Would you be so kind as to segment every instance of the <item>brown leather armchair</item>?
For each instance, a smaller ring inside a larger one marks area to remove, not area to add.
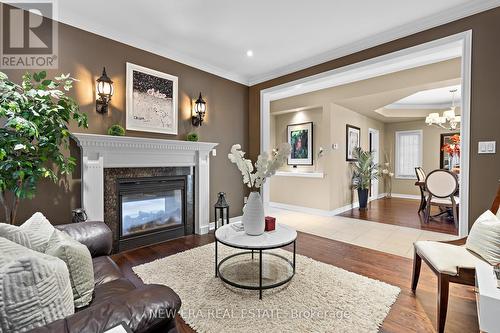
[[[180,308],[181,301],[178,295],[168,287],[160,285],[144,285],[137,287],[131,282],[125,278],[118,266],[107,256],[111,253],[112,243],[112,232],[103,222],[82,222],[78,223],[55,226],[59,229],[63,230],[75,239],[87,246],[93,258],[95,287],[93,300],[87,307],[76,310],[75,314],[31,331],[32,332],[55,332],[59,333],[82,332],[96,333],[105,331],[123,322],[129,326],[133,332],[177,332],[175,324],[175,316]]]

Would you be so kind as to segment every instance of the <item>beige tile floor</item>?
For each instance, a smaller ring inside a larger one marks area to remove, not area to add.
[[[266,215],[276,216],[277,222],[289,225],[300,231],[331,239],[340,241],[409,258],[413,258],[413,243],[418,240],[447,240],[456,239],[457,236],[422,230],[385,224],[338,216],[328,217],[302,213],[298,212],[274,208],[270,208]]]

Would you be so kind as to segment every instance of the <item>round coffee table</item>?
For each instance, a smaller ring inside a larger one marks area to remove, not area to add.
[[[281,224],[276,224],[276,229],[258,236],[252,236],[248,235],[243,231],[236,231],[231,224],[226,224],[215,231],[215,276],[220,278],[224,282],[233,287],[252,290],[259,290],[259,298],[262,299],[262,291],[266,289],[276,288],[290,281],[295,273],[296,242],[297,232],[291,227]],[[218,262],[218,243],[237,249],[247,250],[227,256]],[[284,247],[293,243],[293,259],[291,260],[280,254],[263,251]],[[254,258],[254,253],[258,255],[258,260]]]

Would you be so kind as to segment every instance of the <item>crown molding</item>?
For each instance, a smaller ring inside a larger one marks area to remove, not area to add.
[[[429,103],[415,104],[397,103],[393,103],[383,107],[384,109],[391,110],[425,110],[429,109],[429,110],[433,109],[437,110],[448,109],[452,107],[453,105],[452,101],[448,102],[440,103],[435,103],[427,104]],[[454,101],[458,104],[462,101],[459,100]]]
[[[307,59],[295,63],[290,65],[284,66],[270,72],[254,76],[249,78],[249,85],[251,86],[301,70],[329,61],[339,58],[392,41],[451,22],[500,6],[500,0],[475,0],[442,12],[429,16],[424,19],[414,21],[386,31],[381,33],[370,36]]]
[[[332,60],[407,36],[469,16],[500,6],[500,0],[473,0],[445,11],[440,12],[422,19],[411,22],[378,34],[373,35],[292,64],[278,68],[272,71],[252,76],[243,75],[208,64],[202,60],[177,51],[172,48],[142,39],[137,39],[118,30],[112,31],[98,22],[94,22],[90,28],[81,28],[86,25],[80,20],[76,22],[68,22],[59,16],[58,21],[67,25],[140,49],[144,50],[203,71],[247,86],[251,86]],[[16,6],[13,2],[11,5]]]
[[[70,22],[66,20],[59,15],[57,21],[66,25],[104,37],[157,55],[183,64],[203,71],[244,85],[248,86],[248,77],[208,64],[202,60],[177,51],[161,43],[156,43],[143,39],[139,39],[124,33],[118,29],[112,30],[99,22],[92,22],[91,28],[80,19],[76,21]],[[67,10],[71,17],[80,17],[73,12]],[[15,6],[15,2],[11,5]]]

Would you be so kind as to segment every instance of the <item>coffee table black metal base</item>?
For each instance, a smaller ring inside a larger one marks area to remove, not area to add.
[[[268,289],[276,288],[289,282],[295,274],[296,262],[296,239],[290,242],[279,246],[255,249],[249,250],[249,249],[228,244],[216,239],[215,242],[215,277],[219,277],[224,283],[237,288],[251,290],[259,290],[259,299],[262,299],[262,291]],[[243,285],[225,278],[220,272],[221,265],[225,263],[226,261],[236,257],[251,254],[252,261],[254,258],[254,253],[258,254],[259,259],[259,285],[257,286]],[[278,254],[270,252],[264,252],[265,255],[270,255],[285,261],[292,269],[292,274],[280,281],[269,285],[263,285],[263,251],[284,247],[289,245],[293,243],[293,260],[291,261],[287,258]],[[245,251],[230,255],[218,262],[218,242],[230,247],[240,249]]]

